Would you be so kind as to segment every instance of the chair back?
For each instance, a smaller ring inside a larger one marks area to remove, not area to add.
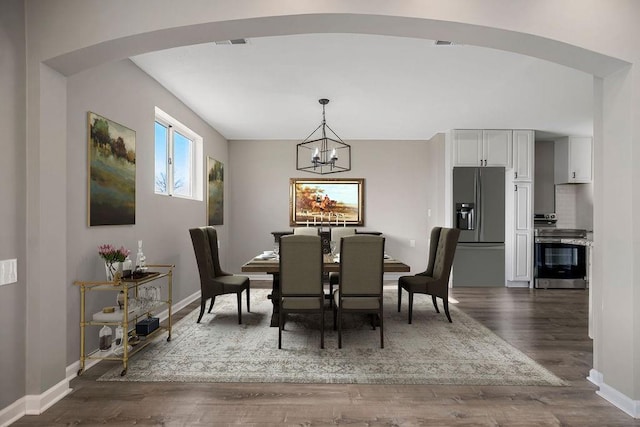
[[[336,242],[336,253],[339,253],[340,249],[340,241],[342,237],[348,236],[356,234],[355,228],[341,227],[332,227],[331,230],[331,236],[330,240]]]
[[[438,245],[442,228],[443,227],[433,227],[431,232],[430,239],[429,254],[427,268],[425,272],[418,274],[433,277],[433,272]]]
[[[318,228],[314,227],[297,227],[292,231],[294,231],[294,235],[318,236],[319,234]]]
[[[213,227],[207,226],[205,227],[193,228],[189,230],[191,237],[199,272],[201,283],[218,276],[227,275],[221,269],[219,259],[217,233]]]
[[[307,295],[317,295],[323,292],[322,287],[322,280],[323,264],[321,238],[317,235],[313,236],[303,235],[285,235],[280,238],[280,249],[279,253],[280,259],[280,287],[281,295],[293,294],[298,296]]]
[[[431,275],[435,280],[448,282],[460,232],[460,229],[448,228],[440,228],[439,237],[436,245],[434,240],[431,241],[430,258],[433,251],[433,247],[436,246],[435,255],[433,259],[433,263],[429,268],[431,271]],[[432,230],[432,240],[434,233]]]
[[[384,246],[385,241],[384,237],[371,235],[359,234],[342,237],[340,244],[340,296],[361,295],[369,295],[382,294]]]

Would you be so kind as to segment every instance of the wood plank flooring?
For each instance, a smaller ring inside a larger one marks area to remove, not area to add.
[[[94,381],[111,366],[111,362],[102,362],[71,382],[73,392],[40,416],[24,416],[14,426],[103,425],[161,425],[165,426],[232,425],[293,425],[308,426],[341,424],[375,426],[640,426],[640,420],[635,420],[595,394],[596,387],[585,379],[592,365],[592,344],[587,335],[587,315],[588,293],[583,290],[542,290],[491,288],[459,288],[452,291],[458,307],[535,360],[569,383],[569,387],[501,386],[284,384],[138,383],[100,382]],[[199,304],[195,303],[178,313],[178,319]],[[268,282],[252,283],[252,287],[269,287]],[[416,298],[431,298],[417,294]]]

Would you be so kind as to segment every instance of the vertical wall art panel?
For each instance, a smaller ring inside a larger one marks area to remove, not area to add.
[[[208,184],[207,195],[207,211],[208,225],[223,225],[223,213],[224,199],[223,194],[224,184],[224,172],[223,163],[209,157],[207,167]]]
[[[88,112],[88,220],[89,226],[135,224],[136,156],[136,133],[131,129],[91,112]]]

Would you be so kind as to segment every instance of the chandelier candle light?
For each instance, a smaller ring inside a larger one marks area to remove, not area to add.
[[[322,106],[322,122],[305,140],[297,145],[296,161],[298,170],[306,171],[318,174],[326,174],[347,171],[351,170],[351,147],[347,144],[326,124],[325,111],[325,107],[330,101],[323,98],[318,101]],[[329,131],[332,136],[327,136],[327,130]],[[319,138],[315,135],[320,131]],[[305,160],[310,158],[310,162]]]

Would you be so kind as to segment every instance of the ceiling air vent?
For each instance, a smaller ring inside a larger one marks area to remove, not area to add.
[[[241,38],[243,39],[238,39],[219,41],[215,41],[216,46],[217,45],[239,45],[248,44],[248,43],[247,39]]]
[[[435,43],[435,45],[449,46],[454,44],[453,42],[445,40],[436,40]]]

